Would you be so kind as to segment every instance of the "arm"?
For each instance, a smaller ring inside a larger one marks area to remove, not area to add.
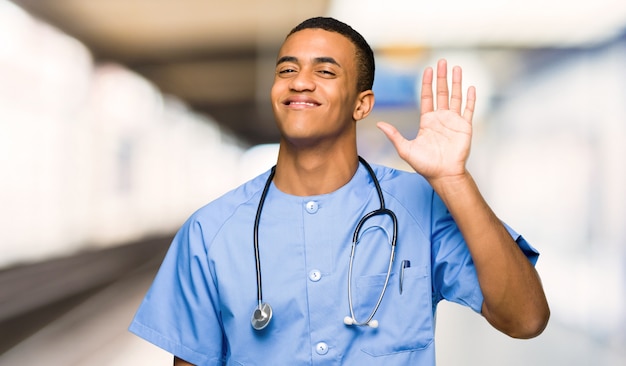
[[[466,242],[475,265],[480,285],[484,298],[482,313],[489,323],[504,333],[517,338],[531,338],[541,333],[546,326],[549,315],[548,305],[537,272],[524,255],[503,225],[484,200],[472,178],[469,173],[454,181],[438,182],[436,190],[450,211]]]
[[[434,109],[433,82],[433,71],[430,67],[425,70],[422,84],[420,129],[415,140],[408,141],[392,126],[384,122],[379,122],[378,126],[392,142],[402,158],[427,179],[435,191],[442,199],[458,226],[466,242],[475,265],[484,300],[482,312],[488,322],[501,331],[515,338],[529,338],[540,334],[548,323],[549,309],[538,274],[485,201],[466,167],[466,162],[469,155],[472,131],[472,120],[475,103],[475,88],[469,87],[467,95],[466,107],[462,112],[461,70],[458,66],[453,69],[451,95],[448,91],[446,60],[438,62],[436,87],[437,109]]]
[[[194,366],[194,365],[183,360],[175,356],[174,357],[174,361],[173,365],[176,366]]]

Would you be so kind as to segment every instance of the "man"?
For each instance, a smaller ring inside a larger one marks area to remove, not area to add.
[[[461,68],[453,67],[450,93],[448,89],[446,60],[438,61],[436,76],[429,67],[423,75],[420,128],[415,140],[405,140],[392,125],[380,121],[378,125],[417,174],[369,165],[357,157],[356,123],[370,113],[375,102],[372,87],[374,71],[373,53],[363,38],[349,26],[330,18],[312,18],[298,25],[286,38],[278,54],[271,100],[281,138],[276,167],[200,209],[181,228],[130,328],[134,332],[175,355],[175,365],[298,365],[303,364],[434,365],[434,318],[437,303],[443,299],[463,304],[480,313],[496,328],[513,337],[528,338],[540,334],[548,322],[549,310],[538,275],[533,266],[538,254],[525,240],[500,222],[483,199],[465,165],[470,149],[475,90],[470,87],[462,109]]]

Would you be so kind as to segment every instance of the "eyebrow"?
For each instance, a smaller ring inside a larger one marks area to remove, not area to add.
[[[341,67],[341,66],[334,58],[330,57],[316,57],[314,58],[313,59],[313,63],[316,64],[328,63],[333,64],[339,67]],[[277,66],[282,63],[288,62],[292,62],[296,63],[298,62],[298,58],[293,56],[283,56],[278,59],[276,63]]]

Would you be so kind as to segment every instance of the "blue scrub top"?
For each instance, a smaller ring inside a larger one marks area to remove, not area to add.
[[[264,301],[271,304],[274,314],[270,325],[262,331],[255,331],[249,322],[257,303],[257,292],[253,238],[254,219],[268,171],[200,209],[191,216],[178,232],[151,287],[130,326],[130,331],[181,358],[196,365],[335,365],[348,364],[379,365],[435,365],[434,316],[437,303],[444,299],[468,306],[479,313],[483,300],[470,254],[458,229],[443,203],[421,175],[373,165],[384,195],[386,207],[394,211],[398,219],[398,235],[395,259],[387,291],[375,318],[380,324],[378,328],[347,326],[342,321],[349,314],[348,295],[348,269],[352,238],[356,224],[367,213],[380,207],[375,187],[366,169],[361,165],[350,182],[333,193],[307,197],[286,195],[271,184],[263,209],[259,231],[259,241]],[[390,252],[391,220],[384,215],[370,220],[361,231],[353,271],[353,304],[357,320],[364,321],[375,305],[385,280]],[[539,255],[523,238],[507,227],[533,265]],[[399,291],[400,266],[403,259],[411,262],[404,271],[403,292]]]

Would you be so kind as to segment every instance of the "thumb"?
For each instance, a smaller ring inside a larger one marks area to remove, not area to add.
[[[386,122],[380,121],[376,125],[387,137],[392,143],[396,149],[396,150],[400,151],[401,146],[407,141],[396,128],[392,125]]]

